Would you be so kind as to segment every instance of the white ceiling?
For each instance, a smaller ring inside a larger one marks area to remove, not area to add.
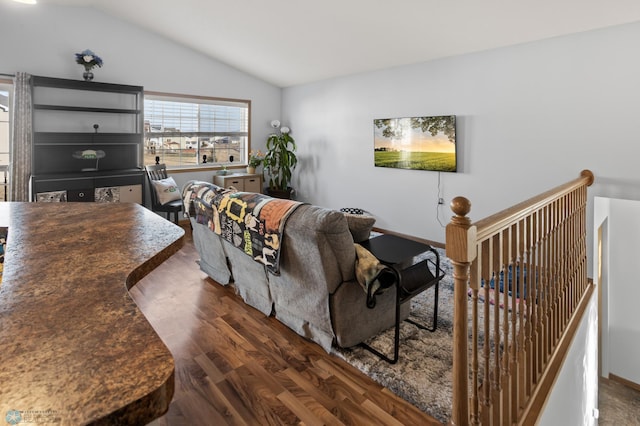
[[[87,0],[38,0],[42,3],[90,6],[159,34],[278,86],[285,87],[350,74],[421,62],[439,58],[517,44],[631,22],[640,21],[640,1],[635,0]]]

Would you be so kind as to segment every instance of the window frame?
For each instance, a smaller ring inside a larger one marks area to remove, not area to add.
[[[218,170],[226,168],[242,168],[247,166],[248,162],[248,157],[251,150],[251,139],[252,103],[250,99],[229,98],[208,96],[180,94],[164,92],[150,91],[145,90],[144,95],[143,104],[150,96],[151,100],[163,100],[175,102],[181,102],[197,104],[226,105],[224,104],[246,104],[247,117],[246,146],[239,147],[241,158],[237,161],[230,162],[220,161],[213,163],[201,163],[200,147],[197,147],[196,155],[197,157],[197,164],[191,164],[175,165],[167,164],[167,169],[176,172],[188,172],[197,171]],[[143,114],[143,136],[144,140],[143,149],[146,154],[148,148],[147,143],[147,134],[155,133],[146,131],[147,126],[146,111]],[[175,132],[167,133],[172,137],[178,137]],[[183,132],[186,133],[198,133],[196,132]],[[215,133],[213,132],[202,132],[205,133]]]
[[[12,102],[13,104],[14,88],[15,84],[13,80],[0,76],[0,87],[4,91],[5,89],[8,93],[9,115],[7,120],[7,152],[2,151],[0,154],[6,154],[7,158],[7,165],[0,165],[0,185],[3,191],[2,195],[0,197],[0,201],[8,201],[9,193],[9,185],[11,166],[11,160],[13,124],[13,114],[11,110]]]

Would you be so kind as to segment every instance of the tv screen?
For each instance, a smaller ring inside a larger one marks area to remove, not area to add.
[[[455,114],[446,116],[432,116],[374,119],[374,163],[376,167],[381,167],[450,172],[457,172],[457,166]]]

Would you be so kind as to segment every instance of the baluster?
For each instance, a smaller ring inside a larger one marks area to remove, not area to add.
[[[558,259],[558,280],[556,284],[558,293],[557,297],[556,332],[554,343],[554,348],[558,343],[564,328],[566,312],[564,302],[566,299],[566,294],[568,282],[567,269],[566,261],[568,257],[566,242],[566,225],[567,221],[566,208],[569,206],[567,197],[563,197],[558,200],[560,208],[559,212],[560,214],[558,226],[558,244],[556,256]]]
[[[548,353],[552,354],[552,348],[555,347],[556,341],[557,315],[557,296],[559,283],[558,280],[559,268],[558,264],[559,242],[559,238],[557,226],[557,222],[559,218],[558,211],[558,199],[549,205],[550,224],[548,229],[550,244],[549,252],[550,270],[550,277],[549,284],[552,295],[549,316],[549,346]]]
[[[566,325],[567,315],[566,303],[569,281],[569,277],[567,271],[567,261],[571,256],[567,242],[567,224],[570,219],[568,213],[568,209],[571,205],[570,200],[570,193],[566,196],[562,197],[559,201],[561,207],[560,214],[561,212],[560,223],[558,224],[559,246],[557,256],[559,259],[560,277],[558,285],[558,312],[556,316],[558,323],[556,334],[556,345]]]
[[[484,350],[484,388],[485,404],[487,416],[491,413],[491,326],[491,316],[490,312],[491,306],[488,301],[491,300],[491,266],[491,253],[489,240],[482,241],[482,265],[481,270],[484,281],[484,323],[483,327],[484,335],[484,340],[483,344]]]
[[[553,203],[547,206],[547,209],[549,220],[547,228],[547,239],[548,243],[547,262],[549,266],[548,283],[548,290],[551,296],[550,296],[547,314],[547,345],[545,363],[545,370],[550,357],[554,343],[553,329],[554,327],[554,316],[555,294],[556,286],[554,281],[556,276],[555,274],[554,253],[554,244],[556,240],[554,233]]]
[[[493,278],[494,287],[493,294],[495,302],[492,306],[493,312],[493,326],[490,333],[494,340],[492,386],[493,384],[492,406],[492,410],[496,424],[502,424],[501,419],[501,398],[500,393],[502,389],[501,382],[501,354],[502,356],[501,345],[502,339],[500,327],[500,273],[501,269],[500,254],[501,249],[500,240],[500,235],[490,238],[490,274]]]
[[[555,246],[557,239],[554,230],[554,217],[555,215],[554,202],[547,206],[549,220],[547,228],[548,242],[548,248],[547,259],[549,267],[548,284],[548,288],[551,295],[549,303],[547,316],[548,320],[547,328],[548,332],[547,339],[547,349],[545,361],[545,370],[550,357],[554,343],[554,335],[555,319],[554,321],[556,298],[556,292],[557,286],[555,281],[557,278],[556,272],[557,270],[554,257],[555,251]]]
[[[498,234],[498,241],[500,246],[499,261],[500,267],[503,272],[502,278],[503,282],[503,292],[497,292],[498,298],[498,305],[502,304],[503,308],[501,309],[502,321],[502,331],[498,330],[499,334],[501,331],[504,341],[503,346],[501,372],[501,403],[502,407],[501,416],[501,424],[510,424],[510,398],[511,394],[510,387],[510,380],[509,361],[510,345],[509,320],[508,316],[509,310],[509,297],[511,272],[509,268],[511,264],[509,249],[509,227]]]
[[[564,238],[563,243],[565,255],[563,265],[564,287],[562,304],[563,312],[563,317],[562,330],[564,332],[573,312],[572,306],[573,295],[572,291],[573,273],[571,266],[575,260],[573,247],[571,245],[571,237],[573,236],[572,227],[575,216],[572,211],[575,207],[575,192],[573,192],[565,198],[566,208],[566,217],[562,225]]]
[[[480,280],[478,272],[478,258],[472,263],[470,270],[470,286],[472,294],[472,316],[471,320],[472,324],[471,349],[472,354],[471,365],[471,402],[470,423],[476,425],[480,425],[479,410],[479,397],[478,393],[479,389],[479,356],[478,309],[478,294],[480,286]]]
[[[580,249],[580,258],[582,261],[582,268],[586,270],[586,213],[587,195],[587,191],[586,187],[583,187],[581,193],[582,199],[581,204],[582,206],[580,216],[580,235],[581,237],[579,249]],[[588,286],[587,275],[586,273],[580,273],[581,283],[580,294],[583,294],[587,287]],[[593,176],[591,176],[591,183],[593,180]]]
[[[520,372],[518,366],[518,358],[521,347],[520,336],[520,330],[521,324],[518,320],[518,312],[519,306],[518,299],[522,294],[520,288],[520,274],[521,276],[519,245],[519,222],[510,227],[510,251],[509,255],[511,267],[511,310],[510,369],[509,367],[511,384],[510,385],[511,391],[510,415],[511,421],[517,419],[521,381]]]
[[[527,279],[528,262],[527,253],[527,223],[530,217],[526,217],[518,222],[518,242],[517,242],[520,273],[518,279],[518,286],[520,298],[518,308],[519,323],[518,342],[518,351],[517,362],[520,367],[518,370],[520,375],[518,396],[516,409],[519,409],[528,395],[529,382],[527,381],[530,357],[528,355],[528,318],[524,318],[529,299]]]
[[[484,293],[484,299],[483,308],[484,312],[483,331],[484,335],[483,350],[483,358],[484,370],[483,381],[484,409],[483,424],[488,424],[491,412],[491,390],[492,390],[490,373],[491,371],[490,359],[491,355],[490,331],[491,333],[490,322],[490,279],[491,281],[490,272],[489,241],[485,240],[482,244],[479,261],[481,266],[481,275],[484,283],[483,287]]]
[[[574,210],[576,207],[576,194],[575,191],[570,194],[570,203],[569,211],[571,212],[568,217],[565,227],[565,235],[567,251],[566,266],[566,273],[567,285],[564,303],[565,309],[564,329],[566,327],[572,315],[575,297],[574,286],[573,288],[575,268],[571,265],[574,265],[576,251],[571,239],[577,235],[574,233],[575,227],[575,220],[576,218]]]
[[[573,276],[572,289],[574,295],[572,303],[572,312],[578,307],[578,303],[585,289],[580,288],[579,280],[582,275],[580,271],[582,264],[583,257],[582,256],[581,243],[577,241],[581,240],[580,227],[583,213],[575,215],[572,227],[573,238],[572,243],[574,247],[573,250],[574,262],[578,261],[581,265],[573,265],[572,272]]]
[[[568,272],[568,260],[571,256],[570,250],[568,246],[567,234],[568,230],[567,226],[570,220],[569,209],[571,205],[570,194],[561,199],[562,211],[561,221],[559,225],[560,246],[558,254],[560,258],[560,275],[561,279],[559,289],[558,305],[559,311],[557,316],[558,320],[558,327],[556,344],[557,344],[565,328],[568,318],[568,310],[566,304],[569,287],[570,278]]]
[[[537,275],[534,263],[533,243],[535,212],[526,218],[525,227],[524,243],[525,251],[525,265],[527,272],[526,314],[526,340],[525,355],[527,359],[525,374],[526,376],[526,392],[525,396],[529,397],[532,393],[534,381],[535,361],[535,348],[534,344],[535,322],[535,313],[536,297]]]
[[[533,264],[536,277],[536,303],[534,307],[533,322],[534,330],[535,360],[534,383],[537,385],[539,381],[542,359],[543,343],[542,327],[543,303],[546,296],[543,292],[544,272],[541,265],[542,257],[542,243],[541,239],[542,231],[542,212],[538,210],[535,214],[534,233],[534,257]]]
[[[546,322],[546,305],[549,299],[548,290],[546,286],[548,267],[545,256],[546,255],[545,244],[547,240],[544,227],[545,223],[545,214],[544,210],[541,210],[540,223],[541,228],[539,232],[540,237],[539,246],[539,257],[540,279],[540,288],[541,300],[538,319],[538,327],[540,331],[539,336],[540,341],[538,367],[538,375],[542,371],[545,360],[546,344],[546,332],[545,328]]]
[[[550,255],[550,243],[549,226],[550,222],[549,211],[549,207],[545,206],[543,209],[543,228],[542,232],[543,238],[543,258],[542,265],[544,269],[543,280],[543,290],[545,299],[543,316],[541,318],[543,322],[543,348],[541,369],[538,373],[542,374],[547,363],[550,352],[550,319],[552,298],[550,281],[551,277],[550,264],[551,266]]]
[[[576,244],[576,238],[579,238],[578,227],[579,215],[574,211],[572,214],[571,221],[569,225],[569,233],[568,237],[570,246],[571,255],[569,260],[570,264],[570,270],[569,270],[571,282],[570,283],[570,301],[568,306],[569,310],[569,315],[567,320],[569,321],[577,305],[580,293],[576,291],[576,275],[577,269],[575,263],[578,259],[579,254],[579,250]],[[578,193],[574,191],[574,208],[579,209],[579,204]]]

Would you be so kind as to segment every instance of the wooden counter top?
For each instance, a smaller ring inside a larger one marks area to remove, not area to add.
[[[163,414],[168,408],[174,389],[174,362],[171,354],[129,296],[127,289],[182,247],[184,230],[137,204],[121,203],[0,203],[0,226],[9,226],[3,278],[0,287],[0,418],[19,412],[23,422],[69,425],[86,424],[145,424]]]

